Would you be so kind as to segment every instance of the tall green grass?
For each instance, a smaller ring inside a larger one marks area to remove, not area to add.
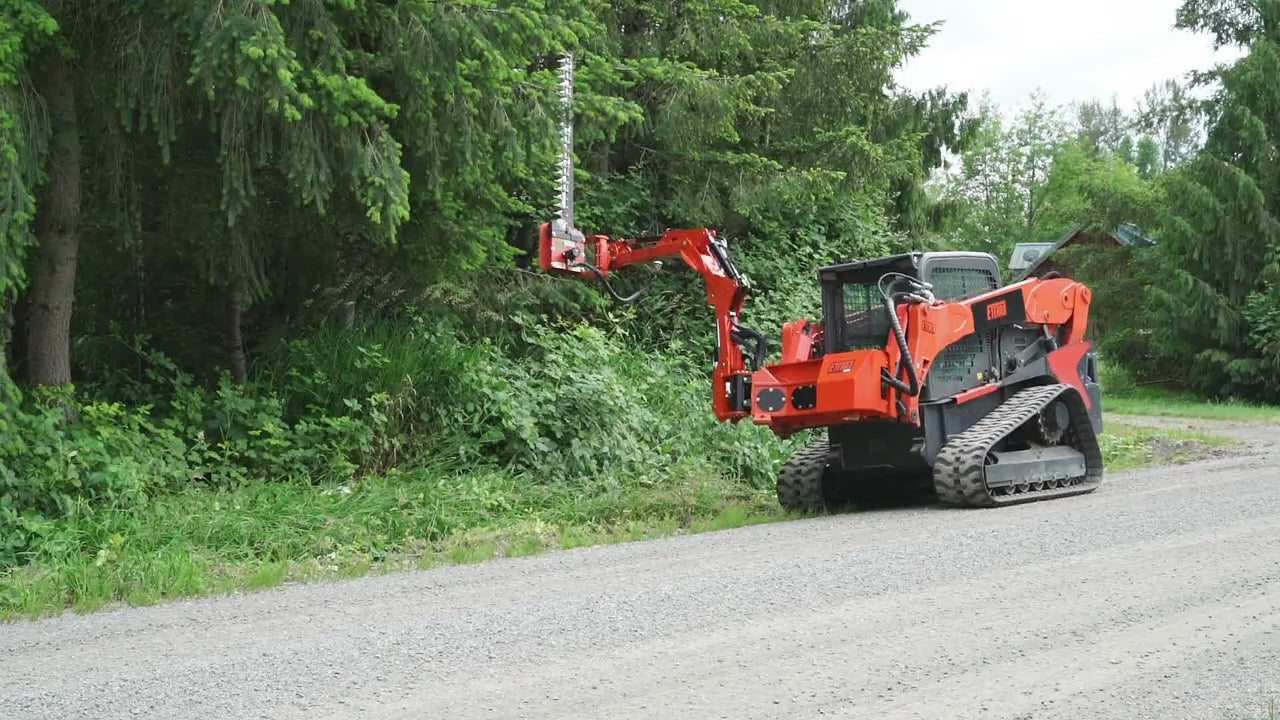
[[[87,612],[111,603],[146,604],[164,599],[258,589],[291,580],[324,579],[536,553],[549,549],[671,534],[680,528],[728,527],[780,516],[768,491],[746,486],[718,474],[666,478],[649,486],[603,483],[585,487],[539,482],[530,477],[487,468],[464,474],[450,469],[424,468],[342,484],[263,483],[231,489],[196,489],[160,496],[144,507],[69,518],[60,534],[78,549],[46,547],[38,559],[0,574],[0,618],[51,614],[70,608]]]
[[[1163,417],[1179,417],[1246,422],[1280,423],[1280,407],[1234,399],[1205,399],[1180,390],[1138,385],[1123,368],[1111,363],[1103,363],[1101,383],[1104,390],[1104,404],[1106,412],[1121,415],[1141,415]]]

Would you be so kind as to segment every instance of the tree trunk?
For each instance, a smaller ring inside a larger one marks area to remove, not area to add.
[[[27,371],[32,382],[39,385],[59,386],[71,383],[70,333],[79,245],[79,225],[81,209],[81,155],[72,68],[67,58],[51,49],[37,66],[45,68],[38,80],[38,88],[49,110],[52,134],[48,158],[48,181],[41,195],[36,224],[38,244],[28,297],[30,308],[27,350]],[[54,18],[64,22],[61,0],[52,0],[46,4]]]
[[[227,287],[225,299],[224,337],[233,379],[238,386],[247,383],[247,361],[244,347],[241,323],[242,315],[242,307],[241,294],[235,287]]]
[[[146,281],[146,270],[140,197],[142,191],[135,173],[131,179],[130,209],[132,232],[132,266],[134,286],[134,334],[141,334],[145,332],[147,322],[145,285]],[[136,376],[140,381],[144,378],[145,364],[143,356],[139,354],[136,358]]]

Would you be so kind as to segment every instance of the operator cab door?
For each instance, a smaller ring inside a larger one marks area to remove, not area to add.
[[[999,338],[994,330],[970,335],[951,345],[936,358],[930,368],[921,397],[922,402],[945,399],[988,382],[992,373],[998,366]],[[998,262],[988,253],[926,253],[921,260],[921,273],[924,280],[932,285],[935,298],[946,301],[961,300],[990,292],[1002,286]]]

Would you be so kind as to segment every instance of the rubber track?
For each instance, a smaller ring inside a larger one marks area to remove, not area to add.
[[[963,507],[989,507],[1018,504],[1089,493],[1101,486],[1103,471],[1101,449],[1081,396],[1072,386],[1063,383],[1026,389],[1016,393],[989,415],[967,430],[952,437],[940,451],[934,463],[934,484],[938,499],[942,504]],[[1086,456],[1086,475],[1081,478],[1073,478],[1063,484],[1056,477],[1027,478],[1028,483],[1045,482],[1047,486],[1038,490],[1028,489],[1008,495],[992,495],[987,488],[985,472],[986,458],[995,445],[1059,398],[1067,404],[1071,419],[1070,429],[1076,440],[1076,448]]]
[[[784,510],[793,511],[818,511],[826,507],[823,489],[823,479],[826,468],[829,445],[825,438],[814,442],[804,449],[796,452],[782,465],[779,472],[776,490],[779,503]]]

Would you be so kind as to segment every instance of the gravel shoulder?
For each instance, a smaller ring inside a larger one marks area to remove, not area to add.
[[[1102,490],[1088,496],[993,510],[901,509],[837,516],[394,575],[8,625],[0,633],[0,718],[46,718],[735,718],[901,717],[906,718],[1260,718],[1267,699],[1280,699],[1280,467],[1273,444],[1280,427],[1214,421],[1124,417],[1124,423],[1197,429],[1242,439],[1229,457],[1109,476]]]

